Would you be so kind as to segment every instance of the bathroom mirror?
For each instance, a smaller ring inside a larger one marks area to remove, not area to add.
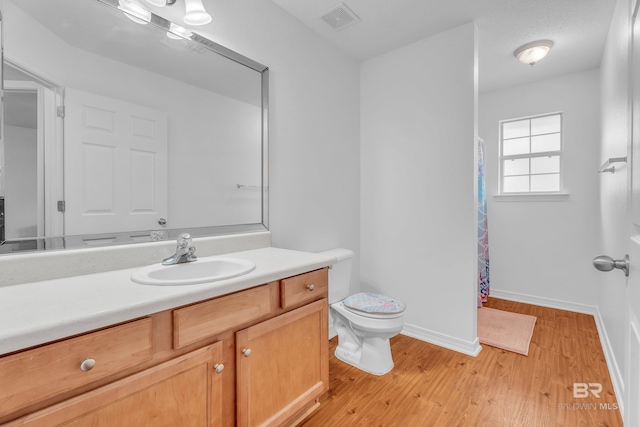
[[[4,244],[0,245],[0,252],[89,247],[173,239],[183,231],[195,237],[268,229],[267,133],[268,95],[268,68],[186,29],[145,10],[140,17],[124,9],[132,3],[126,0],[4,0],[2,6],[4,99],[2,133],[0,141],[0,193],[4,206]]]

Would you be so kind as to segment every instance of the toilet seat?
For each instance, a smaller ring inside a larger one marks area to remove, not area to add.
[[[333,317],[337,314],[341,315],[344,319],[350,323],[353,328],[363,331],[378,332],[396,331],[398,334],[404,325],[404,313],[381,315],[366,313],[349,309],[341,302],[330,304],[330,311]]]
[[[348,310],[358,315],[373,318],[392,318],[401,316],[406,308],[406,304],[396,299],[385,295],[367,292],[362,292],[351,295],[340,302]]]

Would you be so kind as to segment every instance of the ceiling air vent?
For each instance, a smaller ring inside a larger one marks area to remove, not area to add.
[[[360,18],[347,6],[343,2],[337,6],[331,9],[320,16],[321,19],[335,30],[340,30],[352,25],[358,22],[360,22]]]

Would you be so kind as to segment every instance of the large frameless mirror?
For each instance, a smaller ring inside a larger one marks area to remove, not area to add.
[[[4,0],[2,8],[4,101],[0,161],[0,210],[4,240],[0,252],[88,247],[172,239],[185,230],[197,237],[268,229],[267,134],[268,68],[148,11],[141,17],[126,13],[127,0]]]

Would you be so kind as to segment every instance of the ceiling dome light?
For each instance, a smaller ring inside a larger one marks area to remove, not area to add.
[[[200,25],[204,25],[212,21],[212,17],[206,11],[203,5],[202,0],[185,0],[185,6],[186,12],[184,18],[184,22],[189,25],[197,26]]]
[[[549,51],[554,44],[552,40],[540,40],[525,44],[514,51],[514,55],[521,63],[533,66],[547,55]]]

